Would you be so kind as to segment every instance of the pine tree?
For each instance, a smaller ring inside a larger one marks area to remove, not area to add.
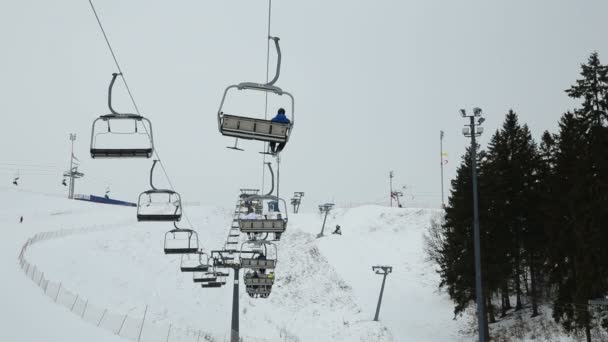
[[[597,53],[593,53],[586,64],[582,66],[581,78],[566,92],[570,97],[582,100],[581,106],[572,113],[566,113],[561,120],[555,162],[555,177],[554,190],[560,189],[561,197],[553,200],[554,212],[559,214],[554,227],[549,233],[555,248],[549,255],[552,283],[558,288],[554,304],[554,318],[562,323],[567,330],[585,330],[587,341],[591,340],[590,331],[592,327],[591,315],[587,306],[588,300],[605,295],[608,291],[608,252],[606,247],[608,242],[608,234],[603,226],[608,218],[606,211],[608,204],[608,156],[605,151],[608,145],[608,67],[600,63]]]
[[[518,121],[517,114],[512,110],[507,113],[502,129],[494,134],[488,148],[487,159],[483,166],[488,184],[485,189],[489,203],[489,209],[487,221],[489,240],[494,242],[492,251],[496,280],[502,282],[501,292],[503,293],[503,316],[508,308],[507,302],[509,285],[511,283],[516,296],[516,310],[522,309],[523,288],[528,288],[526,268],[535,268],[539,256],[536,250],[538,236],[542,234],[542,227],[538,227],[534,218],[538,192],[537,182],[539,160],[536,151],[536,146],[526,125],[521,126]],[[536,306],[537,297],[532,296],[532,302]]]

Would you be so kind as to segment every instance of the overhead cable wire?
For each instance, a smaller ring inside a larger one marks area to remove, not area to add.
[[[266,84],[269,80],[269,74],[270,52],[270,42],[271,22],[271,18],[272,0],[269,0],[268,11],[267,34],[266,72]],[[264,191],[265,181],[265,176],[264,167],[266,163],[266,154],[263,154],[262,173],[262,192]],[[268,92],[265,92],[265,120],[267,120],[268,114]],[[264,152],[266,152],[268,148],[268,143],[264,141]]]
[[[89,3],[102,33],[109,50],[111,54],[115,64],[120,74],[129,96],[137,114],[141,116],[141,114],[127,81],[123,71],[119,63],[115,52],[110,42],[107,34],[103,26],[100,18],[92,1],[93,0],[89,0]],[[174,191],[174,187],[163,163],[158,152],[157,146],[154,146],[154,153],[162,169],[166,179],[169,184],[171,189]],[[194,228],[184,208],[182,208],[182,212],[191,228]],[[143,125],[145,129],[148,136],[150,137],[150,133],[145,125]]]

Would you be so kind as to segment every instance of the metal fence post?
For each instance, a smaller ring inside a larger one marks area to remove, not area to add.
[[[139,333],[137,342],[140,342],[142,333],[143,332],[143,328],[145,321],[146,316],[148,308],[148,306],[147,304],[144,313],[144,315],[142,320],[142,324],[141,324]]]
[[[70,311],[72,312],[79,297],[79,296],[77,293],[76,299],[74,301],[73,305],[71,307]]]
[[[168,342],[169,340],[171,330],[172,324],[170,324],[169,327],[166,340]]]
[[[120,333],[123,327],[128,316],[126,313],[125,316],[117,333],[115,334],[120,335]]]
[[[57,302],[60,292],[62,284],[61,282],[60,282],[56,297],[55,298],[55,302]]]
[[[99,327],[101,322],[102,322],[103,318],[104,318],[107,311],[107,307],[102,314],[102,315],[99,321],[98,322],[97,326]]]
[[[88,298],[85,302],[85,304],[81,318],[85,319],[84,318],[84,317],[88,304]]]

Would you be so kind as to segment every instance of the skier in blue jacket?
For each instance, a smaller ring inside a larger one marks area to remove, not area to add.
[[[274,122],[288,124],[290,123],[290,120],[286,117],[285,113],[285,109],[281,108],[279,108],[279,109],[276,116],[272,119],[271,118],[271,122]],[[280,142],[277,148],[276,142],[270,142],[269,146],[272,153],[278,153],[282,151],[285,146],[286,143],[282,142],[281,144]]]

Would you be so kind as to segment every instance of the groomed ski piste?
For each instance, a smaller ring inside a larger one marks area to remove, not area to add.
[[[136,223],[135,208],[70,201],[57,195],[2,188],[0,192],[0,218],[4,235],[1,241],[2,284],[0,318],[0,341],[128,341],[228,341],[230,334],[232,286],[204,290],[193,283],[190,274],[180,273],[180,256],[165,256],[162,249],[167,225],[160,223]],[[431,219],[441,211],[434,209],[403,209],[378,206],[363,206],[350,209],[337,208],[329,214],[324,237],[317,239],[323,217],[317,213],[290,214],[290,224],[280,243],[275,285],[269,299],[249,298],[242,285],[240,296],[240,331],[243,341],[473,341],[475,337],[466,333],[472,327],[468,318],[453,320],[452,305],[447,295],[438,289],[439,278],[432,265],[425,261],[423,237]],[[229,209],[193,206],[187,208],[188,215],[198,231],[204,250],[219,248],[225,239],[232,215]],[[393,266],[393,273],[388,275],[379,322],[373,322],[382,277],[373,273],[371,267],[385,264]],[[30,268],[27,276],[17,258],[27,240],[43,233],[55,235],[62,231],[62,235],[36,242],[26,248],[23,257],[44,276],[34,276]],[[39,287],[40,280],[60,284],[61,290]],[[336,224],[341,224],[342,236],[330,234]],[[570,341],[562,336],[555,336],[555,340]],[[22,214],[25,222],[17,223]]]

